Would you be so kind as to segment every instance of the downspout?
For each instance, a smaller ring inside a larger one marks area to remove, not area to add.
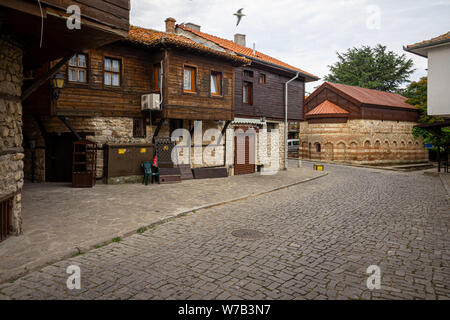
[[[160,63],[160,71],[161,69],[159,82],[160,86],[160,101],[157,103],[161,106],[164,100],[163,95],[163,83],[164,73],[163,64],[163,60],[161,60]]]
[[[290,83],[298,78],[301,72],[297,72],[296,76],[285,83],[285,116],[284,145],[284,170],[287,170],[288,166],[287,164],[288,158],[288,145],[287,147],[288,139],[288,87],[289,83]]]

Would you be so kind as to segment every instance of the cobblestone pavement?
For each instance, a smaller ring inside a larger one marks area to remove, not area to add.
[[[421,173],[402,173],[380,170],[326,165],[330,173],[328,177],[258,197],[193,213],[159,226],[142,234],[135,234],[121,241],[57,263],[0,286],[2,299],[263,299],[450,299],[450,204],[439,177],[426,176]],[[382,270],[381,289],[370,291],[366,286],[366,268],[371,265],[378,265]],[[82,290],[69,291],[66,287],[68,265],[80,265]],[[263,238],[256,240],[236,238],[231,233],[238,229],[254,229],[264,233]]]
[[[49,263],[57,261],[64,257],[69,257],[80,251],[85,252],[94,246],[124,235],[135,233],[138,229],[198,208],[258,194],[318,177],[322,174],[309,168],[292,169],[288,172],[280,172],[275,175],[264,176],[257,174],[230,177],[225,179],[190,180],[175,184],[151,185],[145,186],[141,184],[109,185],[100,184],[91,189],[72,189],[70,185],[50,183],[40,184],[26,183],[22,197],[24,234],[18,237],[12,237],[0,244],[0,283]]]

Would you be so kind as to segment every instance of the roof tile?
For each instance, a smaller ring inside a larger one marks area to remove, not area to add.
[[[183,24],[178,25],[181,29],[189,31],[198,36],[207,40],[215,43],[223,48],[245,56],[250,58],[254,58],[289,69],[293,71],[297,71],[306,74],[315,79],[319,79],[317,76],[283,62],[260,52],[237,44],[233,41],[217,37],[203,32],[188,28]]]
[[[429,40],[425,40],[421,42],[407,46],[407,49],[412,49],[417,47],[421,47],[427,45],[431,46],[442,41],[449,40],[450,40],[450,31],[445,34],[433,38]]]
[[[154,30],[133,26],[131,25],[127,40],[128,41],[152,47],[153,46],[158,46],[164,42],[175,46],[192,49],[225,58],[240,63],[241,65],[250,63],[250,60],[229,52],[222,52],[202,45],[186,37],[172,33],[162,32]]]
[[[407,98],[401,95],[393,93],[381,91],[370,89],[347,85],[328,82],[325,82],[325,84],[336,89],[353,98],[363,104],[382,106],[403,108],[412,109],[416,109],[415,107],[407,103],[406,102]]]
[[[323,115],[335,115],[337,114],[342,115],[349,114],[349,112],[328,100],[325,100],[325,101],[307,113],[306,116]]]

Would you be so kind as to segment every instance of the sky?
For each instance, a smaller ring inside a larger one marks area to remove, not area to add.
[[[348,48],[381,44],[398,54],[404,54],[409,58],[413,59],[416,70],[410,80],[415,81],[426,75],[427,59],[402,51],[404,46],[432,38],[450,31],[450,0],[282,0],[131,0],[131,21],[133,25],[164,31],[166,18],[173,17],[180,23],[192,22],[201,26],[201,31],[231,40],[237,32],[246,35],[248,48],[255,44],[257,50],[322,78],[328,74],[330,65],[334,64],[337,60],[336,52],[345,52]],[[242,7],[246,15],[236,27],[236,17],[232,14]],[[307,84],[306,91],[310,93],[323,82],[321,80]]]

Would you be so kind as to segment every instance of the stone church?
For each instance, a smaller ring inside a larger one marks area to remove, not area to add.
[[[302,159],[306,159],[363,164],[395,164],[423,162],[428,161],[428,154],[421,139],[414,139],[412,131],[418,120],[418,110],[413,106],[405,102],[406,98],[398,94],[391,93],[346,85],[325,82],[306,99],[303,117],[300,127],[300,152]]]

